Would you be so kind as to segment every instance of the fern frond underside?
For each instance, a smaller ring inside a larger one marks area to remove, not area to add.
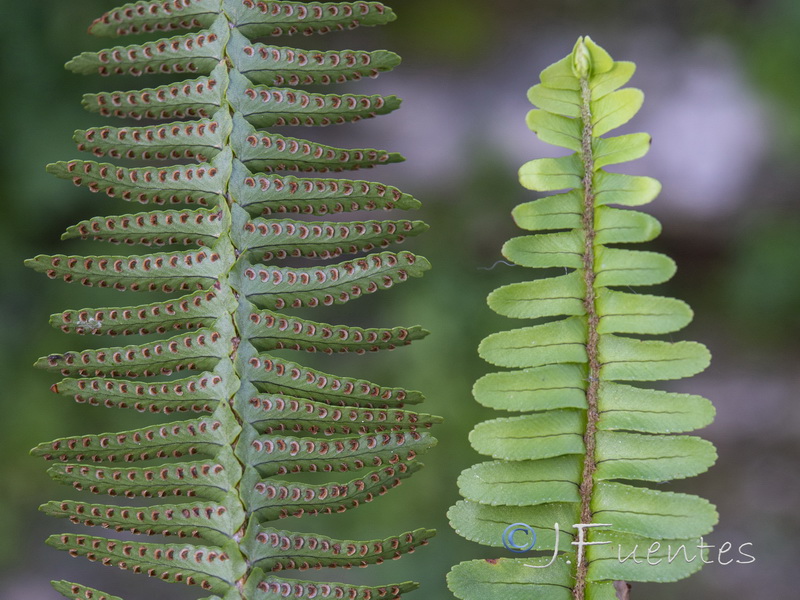
[[[36,364],[67,377],[51,389],[78,402],[185,417],[143,429],[59,439],[39,446],[32,452],[56,463],[49,471],[54,480],[103,496],[158,499],[148,506],[70,501],[45,503],[42,511],[84,525],[143,535],[171,536],[171,544],[78,534],[53,535],[47,542],[76,556],[198,588],[224,600],[293,597],[397,598],[416,583],[373,586],[307,581],[275,575],[279,570],[363,566],[395,558],[425,543],[434,533],[424,528],[383,539],[353,542],[278,528],[280,519],[347,511],[382,495],[419,469],[418,457],[436,443],[427,430],[440,418],[402,408],[423,399],[421,393],[311,369],[274,352],[366,353],[406,345],[427,335],[420,327],[368,328],[327,324],[283,313],[287,309],[345,303],[421,275],[430,266],[422,256],[382,250],[426,230],[425,223],[405,219],[349,221],[324,216],[349,212],[417,208],[418,201],[397,189],[380,183],[314,175],[375,166],[403,159],[397,154],[380,150],[336,148],[260,129],[284,125],[320,126],[352,122],[392,112],[401,102],[394,96],[311,93],[297,86],[334,84],[376,75],[395,67],[400,59],[391,52],[305,50],[250,41],[255,37],[320,33],[388,23],[396,17],[379,2],[255,2],[251,0],[138,1],[107,12],[89,30],[103,37],[169,31],[174,37],[80,54],[66,65],[77,74],[170,74],[183,80],[145,89],[85,95],[84,107],[101,115],[156,122],[139,126],[101,126],[75,132],[77,146],[98,160],[70,160],[48,166],[51,173],[115,199],[146,205],[147,211],[92,218],[70,227],[63,237],[166,248],[155,253],[88,256],[38,256],[27,263],[50,277],[89,286],[168,293],[168,300],[139,305],[68,310],[51,317],[51,324],[71,334],[116,336],[117,346],[46,356]],[[53,586],[67,598],[117,598],[81,585],[60,580]],[[311,485],[291,477],[301,472],[354,472],[347,477]],[[123,166],[99,160],[144,160],[150,166]],[[140,342],[134,336],[157,333],[167,337]],[[291,267],[272,263],[295,258]]]

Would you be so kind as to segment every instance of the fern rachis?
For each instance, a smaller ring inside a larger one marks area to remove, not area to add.
[[[131,533],[184,537],[177,543],[150,543],[79,534],[54,535],[48,543],[69,553],[170,581],[194,585],[223,600],[328,596],[395,598],[416,586],[410,583],[375,587],[306,581],[272,575],[274,571],[374,564],[424,545],[433,532],[421,529],[381,540],[351,541],[283,530],[272,522],[288,517],[342,512],[382,495],[420,468],[415,458],[435,443],[426,430],[439,418],[402,409],[403,405],[423,400],[420,393],[307,368],[275,351],[364,353],[403,346],[426,335],[420,327],[362,328],[317,322],[283,313],[287,309],[341,304],[423,274],[428,261],[409,252],[370,252],[425,231],[424,223],[409,220],[323,221],[325,214],[415,208],[419,202],[395,188],[367,181],[284,175],[282,171],[327,172],[370,167],[402,159],[398,154],[369,149],[340,149],[256,129],[280,125],[316,126],[351,122],[391,112],[400,105],[396,97],[310,93],[295,86],[337,83],[390,71],[400,60],[390,52],[300,50],[250,41],[256,36],[324,33],[394,20],[392,10],[377,2],[254,2],[250,0],[182,0],[174,2],[137,2],[109,11],[89,28],[95,34],[109,36],[169,31],[198,30],[159,40],[82,54],[67,64],[73,72],[106,74],[178,73],[189,79],[145,89],[85,95],[84,107],[101,115],[169,122],[137,126],[102,126],[76,132],[77,147],[99,158],[134,159],[167,166],[132,167],[91,160],[73,160],[49,166],[52,173],[115,199],[177,208],[88,219],[68,229],[63,237],[150,246],[189,245],[192,249],[128,255],[38,256],[27,263],[52,278],[127,291],[157,291],[172,295],[167,300],[134,306],[66,310],[50,320],[65,333],[133,337],[132,343],[44,357],[37,364],[67,377],[52,389],[79,402],[157,413],[200,416],[124,432],[69,437],[38,446],[33,452],[57,463],[49,472],[54,479],[96,494],[163,499],[147,507],[67,501],[44,504],[43,511],[82,524]],[[356,478],[311,484],[291,478],[294,473],[356,471]],[[112,597],[82,585],[63,581],[53,584],[67,598]],[[278,267],[274,261],[332,259],[355,254],[349,260]],[[169,337],[137,344],[135,336],[155,333]]]
[[[647,152],[651,138],[642,133],[603,137],[635,116],[644,98],[639,90],[623,87],[634,73],[633,63],[616,62],[589,38],[579,39],[572,54],[541,72],[541,83],[530,89],[529,98],[537,108],[528,114],[527,124],[542,140],[573,152],[567,156],[532,160],[519,170],[522,186],[541,192],[569,190],[518,206],[513,213],[517,225],[536,234],[511,239],[502,250],[507,259],[526,268],[565,270],[561,273],[499,288],[489,295],[489,306],[504,316],[535,320],[532,326],[488,336],[480,345],[480,355],[492,364],[517,370],[491,373],[477,381],[473,393],[480,404],[524,415],[487,421],[476,426],[469,437],[474,449],[495,459],[465,470],[458,481],[463,500],[448,513],[458,534],[490,546],[503,546],[504,528],[523,523],[537,533],[535,548],[548,553],[531,557],[467,562],[454,567],[449,576],[450,589],[463,600],[540,598],[550,600],[618,599],[621,581],[669,581],[686,577],[703,565],[700,560],[674,560],[678,548],[695,545],[713,527],[717,517],[714,508],[700,497],[640,487],[639,482],[661,482],[696,475],[711,466],[716,456],[712,445],[697,437],[676,434],[703,427],[713,418],[713,407],[702,397],[637,388],[626,382],[669,380],[693,375],[707,366],[710,357],[702,344],[630,338],[671,333],[687,325],[692,311],[679,300],[635,293],[632,286],[660,284],[673,276],[675,264],[663,255],[616,246],[651,241],[661,230],[654,217],[626,208],[649,203],[661,189],[654,179],[605,171],[605,167],[639,158]],[[652,561],[624,560],[632,552],[647,553],[653,547]]]

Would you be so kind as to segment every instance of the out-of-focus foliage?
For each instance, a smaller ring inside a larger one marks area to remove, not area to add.
[[[396,354],[382,364],[374,357],[376,379],[403,368],[405,383],[426,393],[429,412],[443,415],[438,456],[431,458],[413,485],[398,487],[397,527],[413,527],[421,510],[435,518],[424,522],[440,530],[436,551],[420,571],[398,571],[397,577],[420,580],[431,598],[449,598],[443,576],[453,563],[475,557],[477,546],[449,532],[445,512],[458,498],[456,475],[478,459],[465,438],[472,425],[492,415],[469,398],[472,382],[488,370],[475,351],[482,337],[507,325],[485,307],[484,298],[493,289],[520,279],[515,268],[501,264],[498,249],[514,232],[507,213],[526,197],[515,181],[518,164],[535,153],[526,134],[518,150],[492,143],[490,132],[520,131],[526,110],[525,90],[540,67],[563,56],[563,47],[584,32],[603,41],[612,54],[636,59],[642,73],[631,82],[648,95],[643,120],[676,113],[656,90],[677,93],[703,47],[721,48],[728,61],[707,60],[711,70],[734,77],[767,116],[769,150],[737,171],[739,203],[723,219],[705,220],[688,210],[673,210],[678,180],[658,175],[665,187],[658,205],[665,232],[654,250],[668,253],[679,265],[678,276],[657,293],[687,299],[697,316],[686,337],[707,340],[716,362],[687,389],[708,396],[718,408],[717,422],[703,434],[718,447],[720,458],[713,471],[679,489],[711,499],[720,509],[720,523],[709,544],[753,542],[756,562],[750,565],[708,565],[698,575],[660,590],[636,584],[631,597],[663,600],[680,596],[735,599],[792,597],[800,489],[794,474],[800,455],[795,390],[797,383],[798,240],[800,236],[800,112],[799,9],[795,0],[536,0],[460,1],[398,0],[396,26],[351,39],[353,47],[389,48],[405,58],[386,91],[404,97],[404,109],[384,121],[408,137],[395,148],[409,158],[388,179],[427,201],[422,217],[432,226],[416,248],[437,267],[412,292],[397,288],[393,306],[368,305],[378,323],[386,310],[395,310],[397,322],[413,320],[433,332],[414,353]],[[128,414],[71,405],[44,391],[50,379],[30,366],[39,355],[69,348],[69,340],[42,326],[42,315],[91,303],[75,286],[53,286],[22,266],[23,257],[78,248],[56,241],[63,229],[87,215],[107,212],[103,201],[45,174],[43,164],[73,156],[72,130],[96,124],[96,117],[81,111],[80,94],[102,90],[106,82],[78,78],[62,69],[63,62],[87,48],[87,36],[75,35],[113,3],[103,0],[0,0],[4,22],[0,126],[3,136],[0,165],[2,271],[0,344],[4,418],[0,421],[3,491],[0,495],[0,597],[55,598],[56,594],[32,567],[35,557],[67,577],[76,563],[40,545],[49,529],[35,507],[58,492],[28,450],[36,442],[70,432],[116,430]],[[715,94],[715,79],[704,74],[710,97],[704,106],[687,97],[684,105],[710,142],[716,133],[702,129],[732,98]],[[742,126],[748,115],[723,124],[739,143],[723,146],[716,158],[742,153],[753,145]],[[375,141],[373,125],[362,122],[346,133]],[[369,523],[351,525],[353,536],[371,537]],[[651,156],[665,147],[665,137],[656,135]],[[442,164],[454,166],[449,177],[435,176]],[[358,145],[326,135],[324,143]],[[653,64],[661,69],[651,80],[643,81]],[[498,105],[500,98],[518,98],[518,103]],[[699,160],[694,169],[702,175],[708,170]]]

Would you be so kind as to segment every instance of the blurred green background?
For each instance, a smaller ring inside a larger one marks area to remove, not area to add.
[[[425,391],[429,399],[422,409],[447,418],[438,428],[439,446],[424,459],[428,467],[399,489],[352,514],[284,524],[340,536],[378,537],[422,526],[440,530],[430,545],[404,560],[352,574],[325,572],[324,576],[377,581],[416,579],[424,585],[412,598],[450,599],[443,577],[453,563],[492,553],[453,534],[444,513],[458,498],[455,481],[460,470],[482,459],[467,445],[467,432],[477,421],[496,416],[470,399],[472,381],[490,369],[476,355],[477,344],[488,333],[516,325],[490,312],[483,299],[496,286],[531,276],[524,269],[497,264],[501,244],[516,233],[509,212],[514,205],[534,197],[516,184],[516,170],[523,161],[559,152],[540,143],[524,127],[525,92],[544,67],[568,53],[578,35],[589,34],[618,60],[634,60],[640,68],[632,83],[646,92],[645,108],[627,129],[653,133],[652,154],[623,170],[658,177],[665,189],[649,209],[664,223],[664,233],[652,246],[677,260],[679,273],[661,292],[688,300],[696,312],[694,324],[673,338],[702,340],[715,357],[707,372],[668,388],[705,394],[717,406],[717,421],[701,434],[716,443],[721,458],[709,473],[669,487],[702,495],[718,505],[721,522],[707,543],[752,543],[753,564],[709,565],[687,581],[666,585],[635,584],[632,598],[656,600],[678,597],[743,599],[796,597],[799,485],[798,333],[800,329],[800,43],[800,4],[794,0],[653,0],[646,2],[615,0],[394,0],[399,20],[386,28],[280,42],[315,47],[389,48],[403,55],[404,63],[396,72],[349,88],[372,93],[394,93],[404,97],[404,108],[390,116],[337,129],[293,131],[289,134],[346,146],[374,146],[403,152],[408,162],[358,176],[384,181],[416,195],[425,205],[419,216],[431,224],[431,232],[405,246],[430,258],[435,268],[424,278],[313,318],[362,324],[421,324],[433,332],[427,340],[389,354],[315,362],[320,368]],[[46,391],[56,379],[30,367],[37,357],[84,344],[47,328],[47,315],[61,309],[141,300],[53,282],[22,267],[22,259],[41,253],[103,251],[96,247],[58,241],[64,227],[91,216],[137,210],[120,201],[99,198],[43,173],[45,163],[79,156],[71,141],[72,129],[99,124],[99,117],[82,112],[79,96],[86,91],[141,86],[141,82],[76,77],[61,68],[76,52],[102,47],[84,33],[89,22],[116,3],[103,0],[1,1],[4,25],[0,127],[3,136],[0,187],[2,265],[0,371],[4,394],[0,434],[4,457],[0,467],[0,598],[35,600],[58,597],[47,583],[50,578],[73,578],[130,599],[195,598],[195,592],[73,559],[44,546],[41,540],[69,525],[39,516],[38,504],[71,494],[48,481],[44,464],[26,454],[34,444],[64,435],[130,428],[149,421],[138,414],[75,405]]]

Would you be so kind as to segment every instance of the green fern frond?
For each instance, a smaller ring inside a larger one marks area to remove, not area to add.
[[[537,233],[512,239],[502,248],[505,258],[523,267],[564,270],[563,274],[507,285],[489,294],[488,305],[502,316],[535,320],[533,325],[488,336],[478,348],[482,357],[493,365],[515,369],[487,374],[474,385],[475,400],[488,407],[524,414],[477,424],[469,438],[475,450],[494,459],[465,470],[458,481],[463,500],[450,509],[451,524],[460,535],[486,545],[522,550],[513,540],[515,526],[536,534],[534,549],[548,552],[527,557],[479,560],[458,564],[448,575],[450,589],[462,600],[513,600],[533,597],[550,600],[617,599],[614,581],[671,581],[686,577],[703,566],[697,546],[718,520],[713,506],[699,497],[641,487],[637,482],[662,482],[700,474],[716,461],[714,446],[698,437],[675,434],[703,427],[713,419],[714,409],[703,397],[637,388],[622,382],[643,382],[685,378],[705,369],[710,354],[701,344],[630,337],[675,332],[691,321],[692,311],[682,301],[634,292],[631,288],[662,283],[676,272],[673,261],[659,253],[616,247],[653,240],[662,228],[652,216],[625,208],[649,203],[660,192],[660,184],[652,178],[608,172],[603,168],[643,157],[649,148],[650,136],[641,133],[603,137],[631,119],[642,105],[642,91],[623,87],[634,73],[633,63],[617,62],[587,37],[579,39],[571,55],[542,71],[541,83],[530,89],[529,98],[536,107],[526,121],[540,139],[571,151],[567,156],[532,160],[519,169],[522,186],[539,192],[568,190],[518,206],[512,213],[519,228]]]
[[[56,463],[48,472],[54,480],[100,496],[155,499],[148,506],[66,500],[42,505],[43,512],[89,527],[100,527],[127,534],[169,536],[171,543],[149,543],[73,533],[51,536],[48,543],[73,555],[173,582],[197,586],[219,600],[334,597],[394,599],[417,586],[411,582],[373,587],[276,577],[274,571],[361,566],[395,558],[425,544],[434,532],[422,529],[371,541],[342,540],[273,527],[280,519],[352,510],[386,493],[422,467],[417,458],[436,443],[427,430],[441,419],[402,408],[423,399],[421,393],[326,373],[270,353],[283,351],[362,354],[404,346],[428,334],[420,327],[367,328],[330,324],[284,313],[285,309],[341,304],[422,275],[430,263],[411,253],[382,251],[428,229],[424,223],[405,219],[348,221],[318,218],[333,213],[417,208],[420,202],[396,188],[368,181],[271,174],[280,171],[322,173],[370,167],[402,160],[401,155],[380,150],[335,148],[259,129],[285,125],[320,126],[353,122],[393,112],[401,103],[396,96],[316,93],[295,86],[341,83],[394,69],[400,58],[390,52],[304,50],[253,42],[252,37],[319,33],[389,23],[394,12],[379,2],[256,2],[249,0],[162,0],[130,3],[107,12],[90,26],[92,34],[108,36],[174,31],[173,37],[80,54],[66,65],[72,72],[108,74],[180,73],[183,80],[144,89],[86,94],[83,107],[102,116],[170,122],[132,126],[101,126],[75,132],[77,147],[97,158],[144,160],[148,166],[127,166],[93,160],[72,160],[48,165],[48,171],[90,191],[134,203],[175,207],[90,218],[68,228],[62,237],[165,249],[147,254],[37,256],[26,263],[51,278],[120,290],[167,292],[171,298],[139,305],[68,310],[51,316],[51,324],[67,333],[126,337],[120,344],[42,357],[36,365],[67,377],[51,389],[82,403],[184,417],[179,420],[127,431],[66,437],[37,446],[31,453]],[[67,598],[120,600],[116,596],[61,580],[53,586]],[[312,484],[291,480],[292,473],[329,472],[329,481]],[[159,340],[137,341],[135,335],[163,334]],[[271,263],[296,258],[288,267]]]

